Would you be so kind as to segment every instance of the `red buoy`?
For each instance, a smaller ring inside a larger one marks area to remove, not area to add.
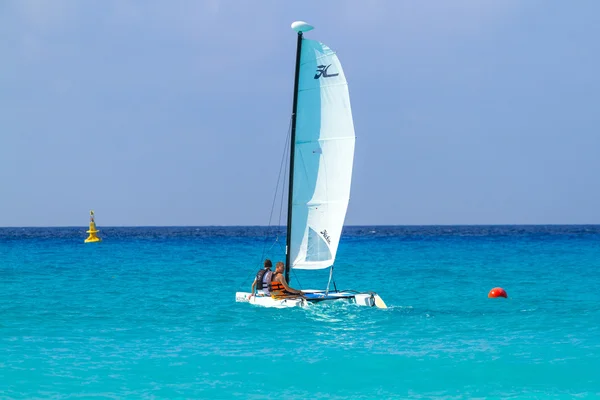
[[[502,297],[507,298],[507,294],[505,290],[503,288],[497,287],[491,290],[488,295],[488,298],[493,298]]]

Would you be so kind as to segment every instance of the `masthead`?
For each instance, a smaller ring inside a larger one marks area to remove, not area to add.
[[[303,21],[296,21],[291,24],[291,28],[295,31],[299,33],[302,32],[307,32],[313,29],[314,29],[314,27]]]

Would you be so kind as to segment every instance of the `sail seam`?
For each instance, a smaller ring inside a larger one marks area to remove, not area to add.
[[[343,83],[331,84],[326,84],[321,86],[311,88],[303,89],[299,89],[299,93],[302,92],[307,92],[315,90],[319,90],[319,92],[322,88],[326,88],[340,86],[345,85],[343,86],[348,86],[347,82],[341,82]]]
[[[313,61],[317,61],[323,58],[329,57],[333,55],[336,55],[336,52],[332,51],[331,52],[331,48],[329,53],[320,53],[322,54],[317,57],[312,58],[314,59],[308,59],[304,62],[301,62],[301,66],[312,63]]]
[[[332,201],[314,202],[310,203],[302,202],[293,202],[293,206],[299,206],[314,207],[322,205],[335,204],[347,204],[349,201],[349,197],[339,200]]]
[[[356,138],[356,136],[346,136],[348,137],[343,137],[325,138],[316,140],[306,141],[298,141],[294,142],[298,145],[301,144],[306,144],[324,142],[328,141],[343,140],[351,140]]]
[[[316,206],[329,204],[344,203],[345,203],[349,200],[345,199],[347,200],[339,200],[325,201],[319,202],[303,203],[306,204],[308,206]]]

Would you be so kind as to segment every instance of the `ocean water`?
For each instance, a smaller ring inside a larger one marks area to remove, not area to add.
[[[84,244],[86,228],[0,228],[0,398],[205,398],[284,399],[493,398],[600,398],[600,226],[504,226],[346,227],[344,232],[334,273],[337,288],[377,291],[390,308],[383,310],[342,303],[321,304],[302,309],[266,309],[234,301],[236,291],[248,289],[264,257],[282,260],[285,237],[275,240],[265,227],[100,228],[103,243]],[[328,280],[327,271],[292,273],[291,286],[299,288],[323,288]],[[487,292],[498,285],[507,290],[509,299],[488,299]]]

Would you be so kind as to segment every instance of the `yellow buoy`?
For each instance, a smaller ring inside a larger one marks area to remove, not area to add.
[[[90,212],[90,217],[89,230],[86,232],[90,234],[89,235],[87,239],[83,242],[86,243],[99,242],[102,240],[96,234],[100,231],[96,229],[96,227],[94,219],[94,213],[92,209]]]

